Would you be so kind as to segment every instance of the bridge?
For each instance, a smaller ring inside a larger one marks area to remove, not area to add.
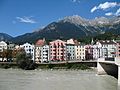
[[[106,74],[111,75],[117,78],[118,78],[118,83],[120,86],[120,57],[116,57],[112,60],[111,60],[103,58],[99,58],[97,62],[97,67],[98,73],[97,71],[98,75],[105,75]]]

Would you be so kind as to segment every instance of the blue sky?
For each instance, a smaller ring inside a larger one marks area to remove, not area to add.
[[[54,21],[58,21],[57,20],[66,16],[78,15],[84,18],[90,19],[94,19],[95,17],[99,17],[103,16],[108,17],[120,15],[120,1],[118,0],[0,0],[0,32],[2,33],[6,33],[12,36],[17,36],[28,32],[32,32],[39,29],[40,28],[45,26]]]

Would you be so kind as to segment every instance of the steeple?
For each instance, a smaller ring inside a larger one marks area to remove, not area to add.
[[[44,37],[43,39],[44,45],[46,45],[46,41]]]
[[[91,45],[95,44],[94,43],[93,39],[92,37]]]

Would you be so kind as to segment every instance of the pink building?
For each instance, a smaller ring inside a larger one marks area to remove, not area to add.
[[[116,56],[119,57],[120,57],[120,41],[116,41]]]
[[[53,41],[49,43],[50,47],[50,60],[53,61],[62,61],[66,60],[66,42],[63,41],[58,39],[58,40]]]

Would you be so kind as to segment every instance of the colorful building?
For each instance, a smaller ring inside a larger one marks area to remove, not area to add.
[[[120,40],[116,40],[116,57],[120,57]]]
[[[93,49],[92,45],[85,45],[85,59],[88,60],[93,60]]]
[[[75,58],[75,45],[73,44],[66,44],[66,52],[67,58],[66,56],[67,60],[75,60],[76,56]]]
[[[69,39],[68,41],[67,39],[66,46],[66,59],[69,60],[75,60],[76,59],[75,54],[75,44],[74,39]]]
[[[85,60],[85,46],[83,45],[75,45],[75,52],[76,60]]]
[[[58,40],[53,41],[49,43],[50,49],[50,60],[53,61],[65,61],[66,59],[66,42],[63,41],[58,39]]]

